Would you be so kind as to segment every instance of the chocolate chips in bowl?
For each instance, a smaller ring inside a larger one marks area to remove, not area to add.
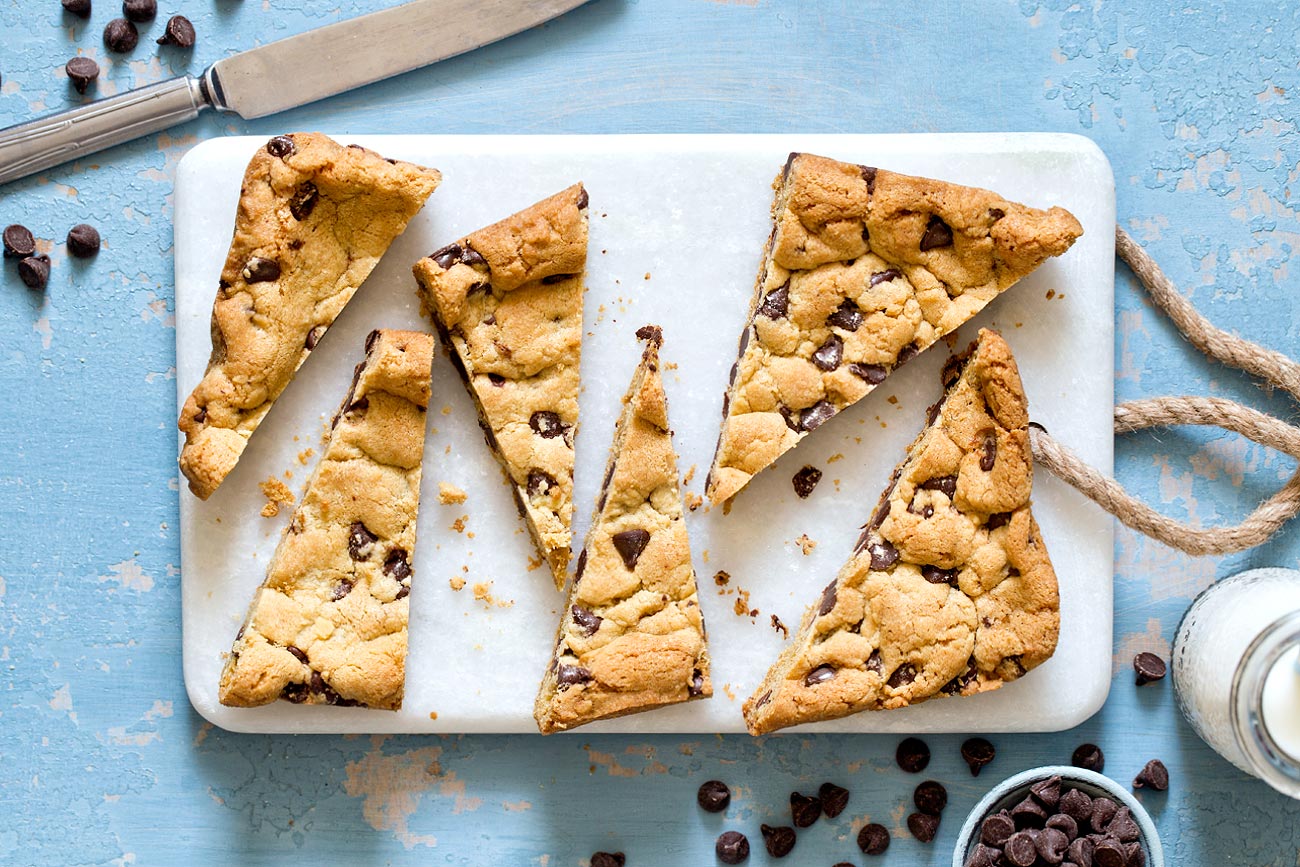
[[[1079,767],[1051,766],[1027,770],[998,784],[972,809],[960,831],[953,858],[953,867],[993,867],[999,865],[1034,867],[1038,865],[1093,864],[1102,867],[1164,867],[1163,851],[1154,824],[1140,802],[1120,784],[1100,774]]]

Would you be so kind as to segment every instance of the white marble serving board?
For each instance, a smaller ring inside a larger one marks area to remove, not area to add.
[[[671,420],[688,490],[701,494],[718,431],[721,401],[769,224],[772,179],[792,149],[990,188],[1014,200],[1071,209],[1087,231],[1075,247],[996,300],[959,334],[963,346],[982,325],[1000,329],[1018,357],[1034,418],[1103,472],[1112,469],[1114,186],[1109,163],[1093,142],[1079,136],[1047,134],[628,136],[339,136],[385,154],[442,169],[444,181],[319,345],[251,441],[238,467],[209,502],[200,502],[181,485],[184,677],[198,713],[225,729],[264,732],[532,732],[534,691],[548,661],[562,599],[545,568],[527,569],[534,552],[497,465],[484,445],[470,400],[445,355],[435,359],[411,616],[405,704],[400,712],[277,703],[253,710],[220,707],[216,688],[223,660],[290,512],[263,519],[259,481],[277,475],[298,494],[316,459],[297,459],[308,447],[320,452],[323,427],[345,391],[371,328],[428,328],[419,315],[410,267],[420,256],[582,179],[591,201],[574,550],[581,548],[623,391],[641,352],[633,332],[646,322],[662,325]],[[729,513],[701,508],[688,518],[713,664],[713,699],[598,723],[581,732],[742,732],[741,705],[783,646],[771,615],[792,627],[846,558],[889,476],[940,390],[937,373],[948,353],[942,343],[902,368],[866,399],[835,418],[747,486]],[[1051,476],[1036,474],[1035,510],[1061,582],[1062,630],[1056,657],[1021,680],[989,695],[936,701],[887,713],[866,713],[804,729],[850,732],[1047,731],[1072,727],[1101,708],[1110,682],[1113,532],[1111,519]],[[178,393],[182,401],[200,378],[209,355],[209,311],[232,229],[243,167],[264,139],[228,138],[202,142],[177,169],[175,230]],[[790,476],[807,463],[823,468],[826,477],[808,500],[795,497]],[[470,493],[464,505],[439,505],[438,482],[449,481]],[[756,617],[735,614],[740,590]],[[806,556],[795,540],[805,534],[817,544]],[[475,598],[475,584],[490,584],[490,601]],[[724,593],[713,578],[720,569],[732,576]]]

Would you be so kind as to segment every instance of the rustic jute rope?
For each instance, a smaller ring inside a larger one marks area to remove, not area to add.
[[[1053,438],[1040,425],[1030,425],[1030,439],[1036,461],[1130,527],[1175,548],[1194,555],[1233,553],[1262,544],[1300,511],[1300,468],[1281,490],[1277,491],[1237,526],[1198,529],[1165,516],[1129,495],[1117,482],[1102,475]],[[1193,345],[1210,357],[1263,379],[1267,387],[1281,387],[1300,400],[1300,364],[1277,352],[1259,346],[1214,327],[1176,289],[1149,255],[1123,229],[1116,228],[1116,254],[1128,265],[1155,301]],[[1243,435],[1256,442],[1300,459],[1300,429],[1231,400],[1188,396],[1133,401],[1116,406],[1114,415],[1116,434],[1150,428],[1183,425],[1217,426]]]

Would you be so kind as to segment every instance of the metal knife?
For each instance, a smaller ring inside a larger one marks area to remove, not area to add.
[[[519,33],[582,5],[588,0],[417,0],[316,29],[219,60],[197,78],[188,75],[168,80],[0,130],[0,183],[4,183],[195,118],[205,107],[235,113],[246,119],[266,116],[428,65]]]

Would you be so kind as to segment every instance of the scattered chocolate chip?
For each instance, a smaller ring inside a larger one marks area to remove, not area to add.
[[[922,566],[922,577],[928,582],[934,584],[946,584],[954,588],[958,587],[958,570],[954,569],[945,570],[932,566]]]
[[[589,610],[577,605],[572,605],[571,611],[574,622],[581,628],[584,635],[588,637],[595,634],[599,629],[603,619]]]
[[[534,433],[546,439],[563,435],[565,427],[557,413],[550,411],[539,411],[533,413],[530,418],[530,426]]]
[[[22,259],[34,255],[36,249],[34,236],[26,227],[19,224],[13,224],[6,227],[3,231],[3,245],[5,257]]]
[[[157,14],[157,5],[156,0],[124,0],[122,6],[125,17],[133,22],[142,23],[154,20]]]
[[[248,260],[241,273],[242,278],[248,283],[269,282],[279,279],[281,272],[280,266],[275,260],[267,258],[254,256]]]
[[[101,72],[99,66],[92,58],[81,56],[70,59],[65,66],[65,72],[69,80],[79,94],[85,94],[90,84],[96,80]]]
[[[729,806],[731,795],[728,785],[718,780],[710,780],[701,784],[697,792],[697,802],[701,808],[710,813],[716,813],[724,811]]]
[[[368,558],[373,544],[378,541],[378,537],[369,531],[362,522],[354,522],[349,529],[348,548],[351,559],[355,561],[360,561]]]
[[[823,814],[828,818],[836,818],[846,807],[851,793],[845,788],[829,782],[824,782],[819,789],[819,797],[822,803]]]
[[[947,806],[948,796],[947,790],[940,782],[928,780],[919,784],[914,790],[913,799],[916,808],[922,813],[938,816]]]
[[[924,843],[932,842],[936,835],[940,821],[938,816],[921,813],[912,813],[907,818],[908,829],[917,840]]]
[[[725,831],[717,839],[715,845],[715,853],[718,860],[725,864],[733,865],[742,863],[748,859],[750,852],[750,847],[747,838],[742,833],[735,831]]]
[[[925,769],[930,760],[931,754],[929,747],[924,741],[914,737],[909,737],[900,742],[896,750],[896,761],[901,769],[909,773],[918,773]]]
[[[1094,832],[1101,832],[1105,830],[1116,815],[1119,808],[1115,801],[1104,797],[1093,798],[1092,812],[1089,821]]]
[[[1026,831],[1019,831],[1006,840],[1003,850],[1003,858],[1014,867],[1032,867],[1038,858],[1038,853],[1034,836]]]
[[[996,462],[997,446],[997,439],[996,434],[992,432],[988,432],[983,436],[982,448],[983,452],[981,456],[979,465],[982,471],[988,472],[993,470]]]
[[[290,199],[289,208],[294,219],[300,221],[308,217],[314,209],[319,197],[318,189],[314,183],[308,181],[300,185]]]
[[[821,665],[810,671],[805,677],[804,682],[806,687],[811,687],[830,680],[834,678],[836,673],[836,669],[829,665]]]
[[[984,818],[981,828],[980,842],[991,847],[1000,848],[1004,846],[1009,838],[1016,832],[1015,823],[1006,811],[1002,811]]]
[[[66,238],[66,245],[70,254],[77,258],[88,258],[97,254],[101,245],[101,238],[99,233],[92,225],[82,223],[70,228]]]
[[[48,256],[42,255],[25,257],[19,262],[18,271],[21,280],[28,288],[36,290],[44,289],[48,283],[50,271],[50,262]]]
[[[922,251],[928,251],[936,248],[950,246],[953,242],[953,234],[951,229],[940,217],[931,215],[918,247]]]
[[[185,49],[192,48],[196,42],[196,31],[191,21],[183,15],[174,15],[167,22],[163,35],[155,41],[160,45],[170,45]]]
[[[757,312],[760,315],[770,319],[784,318],[788,315],[789,287],[787,283],[767,294]]]
[[[797,839],[795,830],[787,826],[773,827],[762,823],[760,828],[766,850],[772,858],[783,858],[793,850]]]
[[[590,671],[580,666],[565,664],[560,664],[557,669],[557,680],[560,686],[576,685],[590,681],[592,678]]]
[[[864,826],[859,832],[857,839],[858,846],[865,854],[874,856],[883,854],[890,846],[890,833],[883,825],[876,823],[871,823]]]
[[[1136,675],[1136,685],[1141,686],[1163,679],[1167,672],[1167,665],[1162,658],[1153,653],[1147,652],[1141,652],[1134,657],[1133,664]]]
[[[814,351],[811,357],[813,364],[821,370],[828,372],[833,371],[839,367],[843,356],[843,342],[837,335],[831,334],[819,348]]]
[[[138,43],[138,31],[133,23],[123,18],[110,20],[103,32],[103,41],[108,50],[117,53],[127,53],[134,49]]]
[[[266,147],[269,154],[282,159],[292,155],[296,152],[296,146],[292,136],[284,135],[271,138]]]
[[[601,851],[593,854],[590,860],[590,867],[625,867],[626,862],[626,858],[623,852],[610,853]]]
[[[870,364],[853,363],[849,365],[849,371],[872,385],[877,385],[884,381],[888,373],[887,369],[882,366]]]
[[[1103,772],[1105,763],[1103,752],[1096,744],[1086,743],[1076,748],[1072,754],[1071,765],[1099,773]]]
[[[647,545],[650,538],[649,532],[642,529],[636,529],[619,532],[613,535],[612,542],[628,570],[634,570],[641,554]]]
[[[878,571],[886,569],[895,563],[899,558],[899,553],[895,547],[887,541],[882,540],[872,543],[868,546],[871,562],[871,569]]]
[[[1099,867],[1124,867],[1127,860],[1127,851],[1120,841],[1108,837],[1102,840],[1095,845],[1093,853],[1093,863]]]
[[[92,4],[91,0],[62,0],[62,8],[69,13],[81,18],[86,19],[90,17],[92,9]]]
[[[981,843],[977,843],[968,856],[963,867],[997,867],[1001,859],[1001,851],[985,845]]]
[[[799,429],[809,433],[819,427],[835,415],[836,411],[833,405],[824,399],[813,406],[803,410],[799,418]]]
[[[1067,839],[1067,843],[1073,841],[1078,835],[1079,831],[1077,821],[1069,815],[1064,813],[1058,813],[1049,817],[1045,824],[1045,828],[1054,829],[1064,834]]]
[[[1074,820],[1076,824],[1090,822],[1093,804],[1091,796],[1079,789],[1071,788],[1064,792],[1058,805],[1061,814]]]
[[[331,601],[338,601],[344,598],[351,592],[354,587],[354,583],[347,579],[341,579],[334,587],[331,592]]]
[[[972,737],[963,742],[960,749],[962,758],[970,768],[972,776],[978,776],[983,767],[993,761],[996,753],[994,745],[986,739],[981,737]]]
[[[823,476],[823,472],[819,468],[812,466],[805,466],[792,476],[792,482],[795,492],[801,499],[805,499],[811,495]]]
[[[793,824],[799,828],[806,828],[812,825],[820,816],[822,812],[822,806],[820,798],[816,796],[806,796],[798,792],[792,792],[789,798]]]
[[[1036,801],[1049,811],[1057,809],[1061,796],[1061,787],[1062,781],[1060,776],[1054,776],[1034,784],[1030,788],[1030,793]]]
[[[946,475],[932,478],[922,483],[919,488],[923,490],[929,490],[938,491],[945,494],[950,498],[954,497],[957,484],[957,477],[953,475]]]
[[[822,597],[818,609],[819,616],[824,616],[833,610],[837,601],[837,582],[833,579],[823,591]]]
[[[1166,767],[1160,760],[1154,759],[1148,762],[1134,780],[1133,785],[1134,789],[1148,788],[1158,791],[1167,791],[1169,784],[1169,775]]]
[[[1009,810],[1018,830],[1022,830],[1031,828],[1036,829],[1044,827],[1048,812],[1030,795]]]
[[[829,326],[838,327],[850,332],[856,332],[864,320],[864,315],[856,303],[846,298],[835,311],[830,314],[826,321]]]
[[[895,689],[915,682],[916,672],[915,667],[909,663],[902,663],[891,675],[887,681],[887,686]]]

